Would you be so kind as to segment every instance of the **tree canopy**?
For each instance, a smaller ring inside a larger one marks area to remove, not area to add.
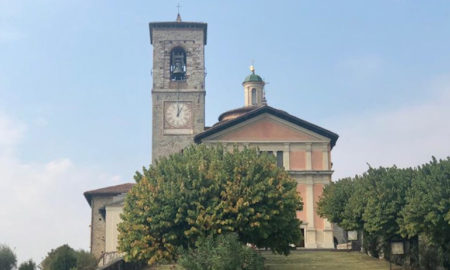
[[[302,206],[301,199],[296,190],[296,183],[282,168],[278,168],[272,156],[260,153],[255,149],[246,148],[240,151],[236,148],[232,151],[227,151],[221,146],[214,147],[202,145],[188,147],[181,153],[162,158],[148,169],[144,168],[142,173],[136,173],[135,178],[137,183],[127,195],[122,216],[123,222],[119,224],[119,250],[126,253],[125,260],[152,264],[163,259],[175,260],[178,248],[194,248],[197,238],[212,235],[218,235],[228,232],[235,232],[241,242],[254,244],[259,247],[268,247],[276,252],[288,254],[289,244],[297,242],[301,237],[300,222],[296,217],[296,210],[300,210]]]
[[[51,250],[41,264],[41,268],[44,270],[67,270],[76,267],[76,257],[75,252],[69,245],[63,245],[59,247]]]
[[[11,249],[11,248],[5,245],[0,245],[0,269],[5,270],[10,270],[16,267],[17,261],[16,255],[15,254]]]
[[[82,270],[92,270],[96,269],[97,262],[94,256],[88,252],[81,250],[75,250],[66,244],[54,249],[52,249],[41,263],[40,268],[43,270],[69,270],[73,269]]]
[[[410,168],[400,169],[394,166],[387,168],[370,168],[362,175],[344,179],[325,187],[323,194],[318,204],[318,211],[320,215],[329,219],[347,230],[363,230],[369,239],[373,240],[375,249],[379,248],[380,240],[384,247],[389,240],[400,237],[411,239],[421,235],[426,236],[434,244],[438,245],[441,251],[443,262],[446,267],[450,267],[450,158],[438,161],[433,157],[432,161],[416,168]]]
[[[36,263],[34,263],[34,261],[30,259],[30,260],[24,262],[20,264],[19,268],[17,269],[20,270],[36,270]]]
[[[401,211],[399,221],[400,227],[400,231],[404,236],[411,237],[422,233],[428,237],[431,241],[441,247],[444,258],[444,265],[450,268],[450,157],[445,160],[437,160],[433,157],[432,161],[419,167],[417,176],[414,180],[411,187],[407,192],[406,198],[406,204]]]
[[[318,203],[318,211],[319,215],[327,217],[330,222],[338,224],[342,224],[345,218],[344,214],[346,207],[348,201],[354,192],[354,188],[353,179],[349,178],[344,178],[337,182],[332,182],[324,188],[321,199]]]
[[[386,240],[390,240],[399,235],[399,226],[397,222],[400,211],[405,205],[405,199],[406,193],[409,189],[415,173],[412,169],[400,169],[394,166],[389,168],[382,168],[374,169],[370,168],[366,176],[369,182],[373,184],[369,188],[366,194],[367,200],[367,204],[364,210],[363,216],[364,224],[364,228],[367,232],[381,236]]]

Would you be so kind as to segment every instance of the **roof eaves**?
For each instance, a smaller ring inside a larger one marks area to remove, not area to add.
[[[335,133],[320,127],[316,125],[306,121],[287,113],[287,112],[280,110],[274,108],[266,105],[256,109],[248,112],[234,119],[228,121],[220,125],[215,126],[201,133],[197,134],[194,138],[194,142],[200,144],[202,139],[215,133],[223,130],[234,125],[245,121],[260,114],[267,112],[293,123],[306,128],[330,139],[331,148],[333,148],[339,136]]]

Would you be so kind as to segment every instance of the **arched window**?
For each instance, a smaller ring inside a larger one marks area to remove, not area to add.
[[[256,93],[256,89],[254,87],[251,91],[251,103],[252,105],[256,105],[257,103]]]
[[[172,50],[170,54],[170,77],[172,81],[185,80],[186,78],[186,53],[183,48],[177,47],[173,49]]]

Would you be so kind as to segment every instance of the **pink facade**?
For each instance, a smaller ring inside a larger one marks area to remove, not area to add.
[[[285,125],[281,125],[275,121],[270,119],[264,119],[264,121],[257,121],[244,126],[222,136],[220,136],[220,140],[231,141],[248,141],[248,140],[257,142],[258,141],[314,141],[314,137],[306,133],[300,132],[296,130]]]
[[[323,184],[314,184],[313,191],[314,189],[314,220],[315,228],[320,229],[324,229],[324,219],[319,216],[317,212],[317,204],[322,194],[324,186]]]
[[[290,154],[290,169],[293,170],[305,170],[306,168],[306,151],[290,151],[289,156]]]
[[[301,211],[297,211],[297,218],[303,221],[305,221],[307,218],[307,214],[306,212],[308,207],[307,206],[308,202],[303,199],[304,198],[306,197],[306,186],[301,184],[297,185],[297,191],[301,196],[303,200],[303,210]]]
[[[237,109],[226,112],[219,118],[220,122],[195,137],[196,143],[222,143],[228,146],[235,145],[244,145],[250,147],[257,147],[262,151],[272,152],[276,156],[278,165],[283,166],[297,183],[297,192],[301,195],[303,203],[303,210],[296,213],[297,218],[301,219],[304,236],[304,247],[309,248],[334,248],[332,225],[317,214],[317,204],[323,191],[324,186],[331,181],[330,152],[338,137],[336,134],[269,106],[258,106],[245,109]]]
[[[324,169],[323,166],[323,152],[321,151],[312,151],[312,169],[315,170],[320,170]]]

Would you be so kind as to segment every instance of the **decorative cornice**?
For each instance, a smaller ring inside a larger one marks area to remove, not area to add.
[[[289,175],[290,174],[297,175],[333,175],[331,174],[335,171],[331,170],[295,170],[288,170]]]

